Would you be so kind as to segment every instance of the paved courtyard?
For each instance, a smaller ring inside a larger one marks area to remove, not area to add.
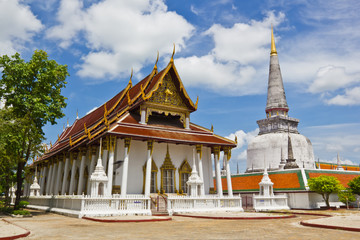
[[[360,233],[340,230],[335,230],[306,227],[299,224],[300,221],[316,219],[322,218],[324,220],[315,220],[321,223],[329,222],[329,218],[324,218],[316,216],[299,215],[295,218],[263,220],[226,220],[204,219],[174,216],[172,221],[157,222],[109,223],[96,222],[82,219],[73,218],[51,213],[47,213],[35,211],[32,218],[13,218],[5,217],[5,219],[29,230],[32,233],[24,239],[319,239],[323,240],[338,239],[360,239]],[[337,215],[337,218],[341,221],[348,219],[351,224],[356,226],[359,222],[360,212],[356,211],[334,211],[320,212],[323,214]],[[1,230],[8,229],[14,231],[13,227],[0,228]],[[19,234],[24,232],[24,230],[20,230]]]

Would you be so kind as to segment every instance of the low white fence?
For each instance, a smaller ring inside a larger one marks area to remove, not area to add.
[[[266,197],[265,196],[253,195],[253,204],[255,211],[267,211],[272,210],[289,209],[288,204],[288,198],[286,194],[281,194],[283,195],[274,195]]]
[[[143,195],[128,195],[125,197],[121,197],[118,195],[114,195],[111,197],[96,197],[76,195],[70,196],[63,195],[61,196],[38,196],[29,197],[29,207],[62,213],[67,214],[76,215],[80,218],[83,216],[106,216],[129,215],[136,214],[151,215],[150,204],[150,198]]]
[[[220,197],[216,195],[212,196],[213,195],[207,195],[205,196],[194,197],[186,196],[169,196],[167,199],[167,210],[170,216],[174,213],[196,212],[215,211],[243,211],[241,199],[240,194],[238,197],[234,196],[235,197],[231,197],[223,196],[225,197]]]

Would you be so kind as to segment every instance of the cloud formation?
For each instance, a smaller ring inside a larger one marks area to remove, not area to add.
[[[214,42],[214,47],[207,55],[199,56],[191,56],[176,59],[176,65],[181,73],[182,79],[187,86],[200,87],[204,87],[219,94],[240,96],[263,93],[266,88],[268,66],[270,47],[270,32],[271,22],[275,27],[285,20],[285,15],[281,12],[277,14],[271,11],[266,13],[266,16],[260,21],[251,20],[247,23],[235,23],[232,27],[227,28],[219,24],[215,24],[208,29],[203,34],[212,38]]]
[[[81,58],[83,62],[79,66],[78,75],[84,78],[90,78],[97,83],[96,79],[109,80],[129,74],[130,69],[133,67],[135,72],[140,70],[145,65],[155,61],[157,49],[162,55],[171,53],[173,43],[175,43],[177,51],[179,51],[186,46],[185,41],[192,35],[194,28],[186,19],[174,12],[167,10],[167,7],[162,0],[146,1],[128,1],[106,0],[92,5],[85,9],[81,1],[67,0],[62,0],[58,14],[59,24],[50,29],[46,35],[50,38],[60,40],[60,47],[67,48],[76,41],[84,40],[86,45],[90,51]]]
[[[35,15],[31,12],[30,8],[22,3],[22,1],[16,0],[2,0],[0,3],[0,55],[5,54],[13,54],[22,50],[26,42],[31,42],[34,35],[42,30],[43,26],[40,20],[37,19]]]

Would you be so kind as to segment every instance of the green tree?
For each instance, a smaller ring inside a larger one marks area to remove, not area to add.
[[[360,176],[357,177],[349,181],[348,185],[350,189],[351,189],[354,194],[360,195]]]
[[[16,137],[18,128],[17,127],[17,121],[12,119],[12,114],[11,109],[0,109],[0,193],[5,193],[5,205],[9,205],[10,202],[8,197],[9,195],[9,189],[11,186],[11,184],[15,182],[16,176],[15,178],[16,162],[13,160],[16,158],[15,154],[17,141]]]
[[[349,202],[353,202],[356,201],[355,195],[353,193],[351,189],[347,188],[344,189],[338,192],[338,196],[340,201],[346,204],[347,208],[348,210],[349,208]]]
[[[308,179],[308,185],[311,191],[313,191],[321,195],[323,198],[328,208],[330,207],[329,200],[330,194],[333,193],[338,193],[343,187],[337,178],[330,176],[321,175],[321,176],[313,178]]]
[[[0,57],[0,68],[2,68],[2,77],[0,81],[0,99],[5,100],[5,107],[11,107],[14,115],[14,119],[21,119],[21,125],[18,130],[19,147],[15,150],[16,156],[15,160],[17,165],[16,174],[17,189],[16,194],[15,208],[18,209],[18,205],[20,201],[24,176],[24,169],[26,164],[30,158],[34,158],[41,142],[44,138],[44,133],[42,129],[47,123],[56,124],[56,120],[64,116],[62,109],[66,106],[65,97],[61,95],[61,89],[65,87],[66,83],[65,79],[69,75],[67,69],[67,65],[60,65],[54,60],[49,60],[46,52],[41,50],[36,50],[29,61],[25,62],[18,53],[10,57],[4,55]]]

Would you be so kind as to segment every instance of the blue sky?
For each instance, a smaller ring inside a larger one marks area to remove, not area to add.
[[[197,111],[191,115],[191,121],[208,128],[213,124],[215,133],[225,136],[238,136],[239,143],[232,155],[232,170],[236,170],[237,162],[242,172],[246,167],[246,145],[257,133],[257,120],[265,118],[266,95],[270,47],[270,31],[272,23],[291,117],[300,118],[299,131],[312,141],[316,158],[322,161],[335,161],[338,151],[343,162],[360,164],[360,32],[357,28],[360,24],[360,1],[298,0],[293,1],[269,0],[239,1],[226,0],[210,1],[197,0],[171,1],[156,0],[152,1],[84,0],[0,0],[0,55],[20,52],[23,58],[29,59],[35,49],[42,49],[48,52],[51,58],[62,64],[67,64],[71,76],[67,79],[68,84],[63,93],[67,98],[66,117],[58,121],[58,125],[45,127],[47,142],[54,142],[69,118],[70,124],[75,120],[77,109],[80,117],[109,99],[125,87],[134,68],[134,82],[139,81],[150,72],[156,59],[157,50],[160,54],[159,68],[165,67],[171,55],[174,42],[176,46],[175,64],[189,94],[194,101],[199,95],[199,106]]]

